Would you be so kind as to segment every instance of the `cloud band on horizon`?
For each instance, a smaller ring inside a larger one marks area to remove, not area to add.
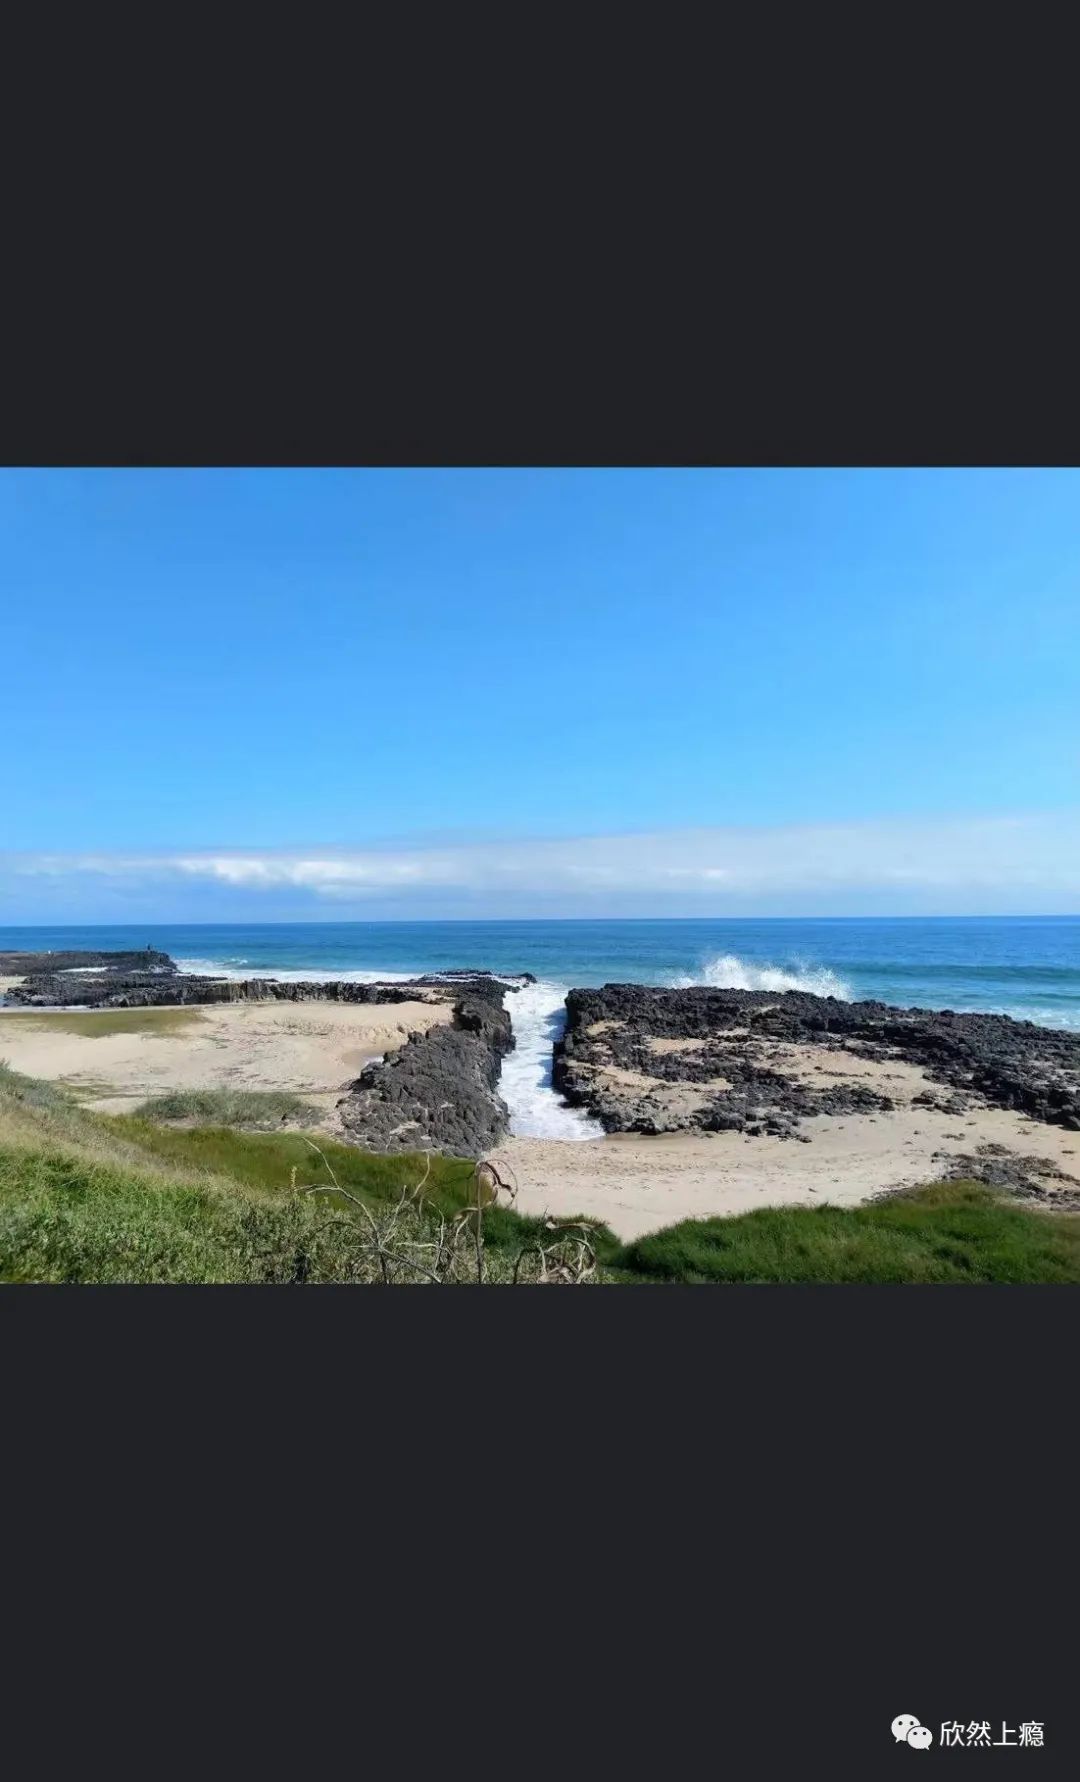
[[[968,914],[997,907],[1068,913],[1080,909],[1080,810],[1064,812],[837,824],[698,828],[637,834],[387,848],[217,849],[140,853],[0,853],[0,910],[12,921],[34,919],[8,913],[41,902],[118,903],[221,893],[233,908],[240,893],[254,909],[270,902],[368,909],[373,901],[436,915],[433,904],[482,903],[494,914],[501,903],[517,915],[523,902],[559,906],[562,914],[598,914],[655,905],[658,914],[751,910],[757,905],[835,905],[839,914],[859,903],[954,907]]]

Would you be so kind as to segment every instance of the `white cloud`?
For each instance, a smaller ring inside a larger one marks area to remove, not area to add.
[[[31,879],[67,884],[215,886],[250,893],[253,912],[269,893],[292,893],[315,903],[388,899],[405,909],[412,900],[428,914],[433,900],[482,899],[493,914],[503,898],[515,913],[527,898],[595,914],[630,900],[668,914],[674,900],[688,911],[752,910],[756,903],[852,910],[862,901],[929,908],[1080,910],[1080,810],[1054,814],[798,826],[718,828],[551,840],[488,842],[436,847],[275,851],[238,848],[201,852],[0,856],[0,889]]]

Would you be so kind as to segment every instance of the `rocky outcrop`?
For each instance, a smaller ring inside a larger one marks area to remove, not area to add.
[[[134,973],[157,977],[175,974],[178,969],[169,955],[151,948],[139,951],[125,952],[85,951],[0,952],[0,976],[17,976],[51,980],[56,974],[87,970],[106,972],[112,976]]]
[[[433,973],[418,975],[414,981],[421,983],[454,983],[462,985],[474,992],[478,989],[492,988],[496,989],[501,985],[509,987],[519,987],[538,982],[536,976],[528,971],[516,973],[493,973],[487,970],[474,968],[446,968]]]
[[[973,1154],[940,1153],[937,1160],[942,1179],[979,1181],[1003,1189],[1014,1198],[1033,1201],[1046,1208],[1059,1211],[1080,1212],[1080,1192],[1075,1179],[1046,1158],[1015,1153],[998,1144],[986,1142]]]
[[[10,1003],[37,1007],[124,1008],[244,1002],[297,1002],[316,1001],[363,1004],[393,1003],[440,998],[433,988],[411,984],[361,984],[330,982],[285,982],[269,979],[231,980],[179,973],[171,979],[151,978],[144,974],[118,975],[88,982],[75,977],[31,978],[7,992]]]
[[[502,1005],[502,985],[494,985],[478,995],[472,992],[455,1001],[453,1022],[410,1037],[406,1045],[383,1060],[368,1064],[337,1107],[346,1137],[378,1153],[429,1149],[474,1159],[503,1140],[509,1129],[509,1115],[497,1088],[502,1057],[513,1045],[510,1017]]]
[[[86,978],[75,971],[53,975],[41,973],[32,974],[7,991],[7,1001],[13,1005],[44,1008],[101,1008],[174,1004],[193,999],[184,992],[187,981],[181,974],[169,975],[150,972],[109,971]]]
[[[132,969],[131,960],[145,961],[147,954],[89,955],[9,955],[1,957],[39,962],[36,968],[24,965],[25,981],[9,989],[6,1000],[14,1006],[91,1008],[95,1009],[262,1001],[323,1001],[364,1004],[395,1003],[433,998],[441,1000],[466,993],[474,997],[493,996],[500,1000],[505,985],[487,973],[428,974],[400,983],[359,983],[336,981],[283,981],[270,978],[239,980],[179,972],[167,955],[154,955],[164,963],[149,969]],[[55,957],[102,962],[105,968],[87,977],[75,969],[54,965]],[[514,982],[535,981],[524,974]]]
[[[597,990],[572,990],[567,999],[567,1029],[555,1048],[554,1084],[569,1102],[588,1108],[609,1131],[737,1130],[795,1136],[798,1121],[813,1114],[887,1111],[894,1103],[886,1090],[836,1078],[816,1083],[796,1067],[802,1047],[877,1061],[917,1065],[945,1094],[924,1091],[918,1101],[959,1113],[969,1102],[1021,1110],[1040,1120],[1080,1131],[1080,1034],[1047,1029],[1001,1016],[896,1008],[877,1002],[846,1002],[799,993],[609,985]]]

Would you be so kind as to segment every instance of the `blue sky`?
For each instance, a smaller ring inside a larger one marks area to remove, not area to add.
[[[0,920],[249,919],[445,914],[683,914],[1080,909],[1080,474],[1070,471],[329,470],[0,471],[0,744],[7,769],[0,808]]]

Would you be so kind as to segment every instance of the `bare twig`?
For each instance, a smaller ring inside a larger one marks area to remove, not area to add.
[[[544,1226],[558,1234],[554,1241],[546,1245],[538,1241],[524,1247],[515,1262],[513,1282],[520,1284],[522,1266],[527,1257],[533,1256],[537,1258],[539,1284],[582,1284],[595,1275],[597,1266],[596,1252],[591,1239],[591,1227],[586,1221],[571,1222],[561,1227],[556,1221],[547,1219]]]
[[[327,1224],[349,1226],[360,1235],[361,1278],[368,1278],[364,1268],[374,1269],[386,1285],[407,1276],[438,1285],[470,1278],[483,1285],[490,1277],[485,1248],[485,1210],[504,1201],[511,1205],[519,1192],[512,1171],[503,1163],[482,1157],[472,1169],[466,1201],[451,1218],[424,1195],[432,1170],[432,1151],[425,1152],[423,1173],[415,1184],[403,1183],[391,1207],[376,1214],[361,1196],[343,1187],[326,1155],[305,1135],[304,1142],[317,1154],[331,1180],[297,1187],[295,1169],[290,1180],[296,1193],[335,1196],[362,1215],[359,1223],[346,1211],[330,1219]],[[509,1277],[515,1284],[530,1278],[541,1284],[579,1284],[596,1277],[597,1265],[591,1225],[582,1220],[563,1225],[551,1219],[544,1221],[551,1240],[542,1237],[522,1247]]]

